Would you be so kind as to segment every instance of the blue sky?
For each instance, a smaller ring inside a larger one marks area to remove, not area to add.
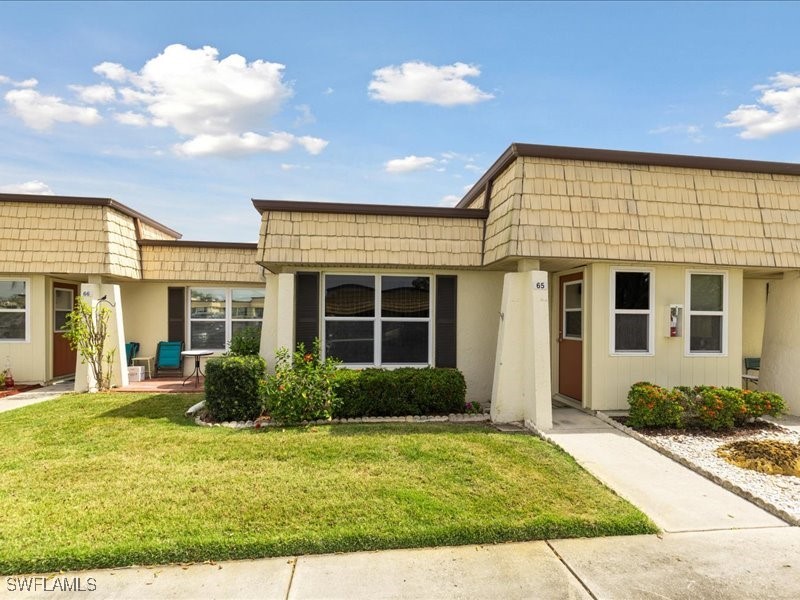
[[[788,3],[443,3],[52,3],[0,3],[0,190],[112,197],[181,231],[186,239],[255,241],[259,218],[248,199],[259,198],[426,205],[452,205],[511,142],[520,142],[800,162],[800,57],[796,43],[800,4]]]

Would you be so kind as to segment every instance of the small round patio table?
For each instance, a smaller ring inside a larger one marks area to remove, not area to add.
[[[180,355],[188,357],[194,357],[195,361],[194,370],[189,376],[185,378],[182,384],[183,385],[194,376],[195,378],[195,388],[199,387],[199,377],[204,375],[200,367],[200,358],[204,356],[210,356],[214,354],[214,352],[210,350],[190,350],[186,351],[182,351]]]

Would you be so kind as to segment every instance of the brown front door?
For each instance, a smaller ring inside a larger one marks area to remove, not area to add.
[[[53,283],[53,377],[57,377],[74,374],[76,365],[76,351],[70,349],[68,341],[64,337],[60,329],[65,323],[67,314],[73,309],[77,292],[77,286],[63,283]]]
[[[559,330],[559,393],[575,400],[582,401],[582,346],[584,322],[583,315],[583,273],[578,273],[560,277],[560,291]]]

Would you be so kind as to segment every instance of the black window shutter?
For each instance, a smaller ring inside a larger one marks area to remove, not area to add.
[[[435,366],[453,368],[457,367],[457,277],[449,275],[436,275],[436,299],[435,303],[436,311],[435,322],[436,326],[435,337]]]
[[[185,332],[186,288],[182,287],[168,287],[168,341],[185,342]]]
[[[316,272],[301,272],[296,274],[295,283],[295,344],[303,343],[307,351],[312,349],[315,338],[319,337],[319,283],[320,275]]]

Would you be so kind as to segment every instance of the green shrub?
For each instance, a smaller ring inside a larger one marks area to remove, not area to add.
[[[229,350],[228,354],[240,356],[257,356],[260,352],[260,343],[261,333],[260,328],[253,326],[247,326],[236,331],[233,335],[229,344]]]
[[[306,421],[331,418],[338,405],[339,401],[333,384],[339,362],[331,358],[320,360],[320,339],[315,339],[313,349],[308,353],[301,342],[294,353],[290,354],[287,349],[281,348],[276,354],[277,362],[275,375],[268,378],[266,384],[266,407],[273,420],[287,424],[294,424]]]
[[[765,415],[778,416],[785,411],[785,403],[779,395],[768,392],[759,392],[730,387],[698,386],[693,388],[681,386],[669,390],[647,382],[640,382],[633,385],[628,395],[630,410],[628,424],[634,428],[649,427],[704,427],[714,430],[729,429]]]
[[[230,355],[210,359],[206,364],[205,396],[206,408],[216,421],[242,421],[256,419],[263,411],[265,362],[261,356],[239,356]]]
[[[741,390],[726,388],[699,388],[694,399],[692,418],[700,425],[715,430],[733,428],[740,416],[746,412]]]
[[[455,369],[427,368],[400,368],[392,370],[376,369],[372,368],[359,371],[343,369],[337,373],[335,383],[338,395],[341,399],[341,404],[334,415],[341,418],[351,418],[369,416],[399,416],[462,413],[465,409],[466,384],[462,373]]]
[[[647,382],[638,382],[633,385],[628,394],[628,401],[630,405],[628,424],[633,428],[654,427],[669,427],[680,428],[684,426],[683,416],[685,409],[684,405],[686,396],[680,389],[669,390]]]

